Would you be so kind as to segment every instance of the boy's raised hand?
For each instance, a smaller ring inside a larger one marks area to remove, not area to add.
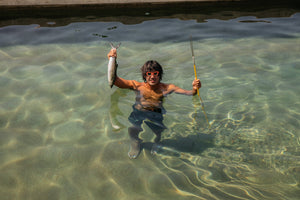
[[[198,79],[194,79],[193,84],[192,82],[193,88],[194,89],[200,89],[201,87],[201,81]]]
[[[109,53],[107,55],[108,59],[110,59],[110,57],[114,57],[117,58],[117,49],[113,49],[115,48],[111,49]]]

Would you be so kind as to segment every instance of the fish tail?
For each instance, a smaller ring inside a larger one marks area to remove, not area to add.
[[[110,45],[112,49],[116,49],[120,47],[121,43],[120,43],[116,46],[115,47],[111,41],[110,44]]]

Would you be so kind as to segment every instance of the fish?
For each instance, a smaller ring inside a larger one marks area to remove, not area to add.
[[[116,59],[116,57],[111,57],[109,58],[108,67],[108,82],[110,87],[112,88],[114,84],[116,77],[117,73],[117,69],[118,65]],[[116,49],[122,44],[120,43],[115,47],[111,42],[110,44],[112,49]]]

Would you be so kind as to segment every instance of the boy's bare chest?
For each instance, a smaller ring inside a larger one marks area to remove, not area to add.
[[[149,89],[145,87],[144,88],[140,88],[142,89],[138,92],[140,92],[140,96],[146,100],[148,99],[151,100],[149,99],[156,101],[160,101],[162,100],[164,96],[164,92],[162,88],[154,89],[156,90]]]

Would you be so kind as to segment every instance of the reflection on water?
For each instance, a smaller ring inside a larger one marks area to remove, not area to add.
[[[162,144],[157,156],[152,156],[149,150],[154,136],[146,126],[140,137],[144,138],[143,151],[137,160],[129,160],[127,154],[129,147],[127,128],[130,124],[127,119],[135,99],[133,91],[109,88],[106,75],[107,65],[106,55],[110,48],[108,43],[99,41],[74,44],[12,45],[0,48],[0,91],[1,95],[0,110],[0,193],[2,199],[255,199],[297,199],[299,195],[300,164],[299,149],[300,145],[299,124],[300,109],[299,104],[299,53],[300,35],[294,34],[293,37],[285,38],[276,37],[272,38],[252,37],[210,38],[194,41],[194,47],[199,76],[203,85],[200,91],[212,128],[208,128],[197,97],[190,97],[173,94],[165,99],[164,105],[167,111],[164,122],[168,129],[163,133]],[[189,89],[194,75],[189,43],[168,41],[161,43],[136,42],[124,40],[119,50],[119,75],[127,79],[136,79],[141,82],[139,67],[148,59],[156,59],[163,65],[165,72],[164,81]]]

